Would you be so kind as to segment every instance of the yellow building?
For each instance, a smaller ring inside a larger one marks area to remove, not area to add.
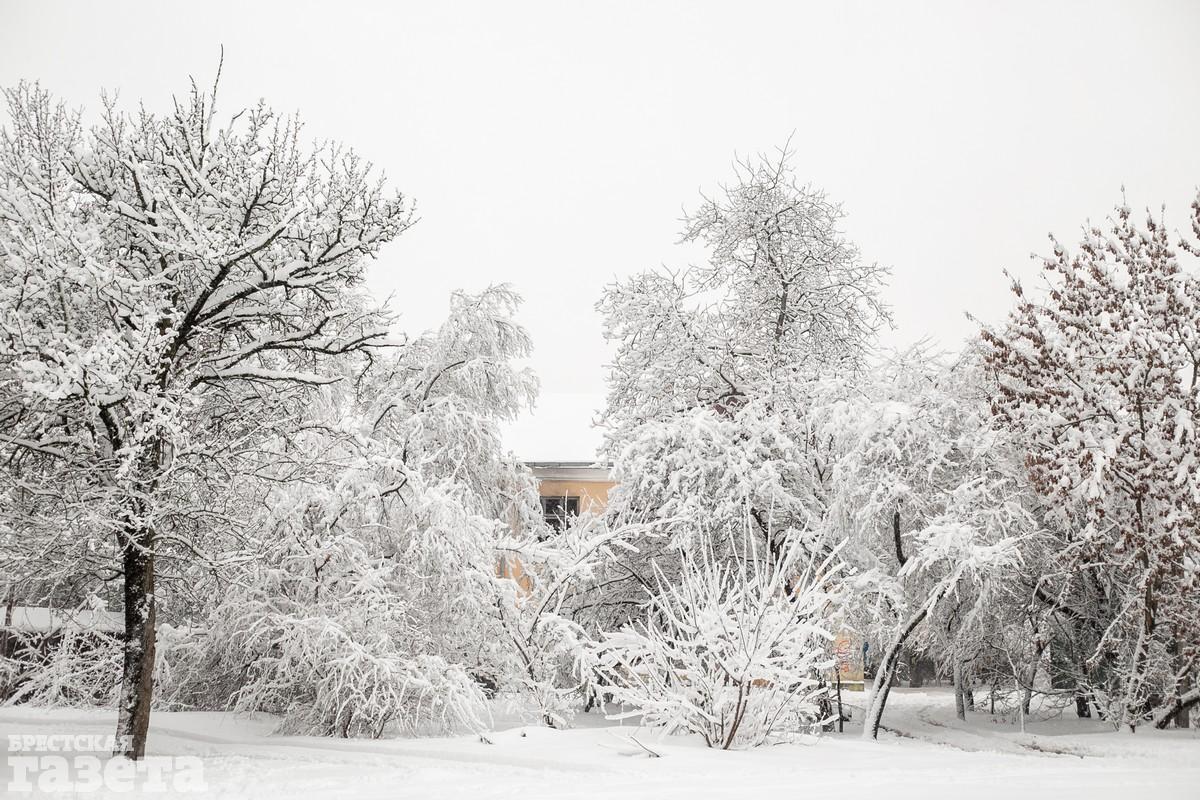
[[[834,675],[835,679],[839,680],[843,689],[851,691],[865,691],[865,685],[863,658],[862,639],[857,633],[847,630],[842,630],[836,636],[834,642],[834,654],[835,658]]]
[[[610,465],[602,462],[526,462],[538,482],[542,512],[548,524],[555,530],[562,530],[569,518],[585,512],[600,513],[606,507],[609,493],[614,484],[610,476]]]
[[[611,464],[602,462],[536,461],[527,463],[538,483],[539,497],[544,518],[553,530],[562,530],[570,518],[584,512],[601,513],[607,505],[609,494],[615,483],[611,478]],[[839,677],[843,690],[864,691],[864,686],[862,639],[858,634],[844,630],[837,634],[834,645],[835,665],[829,677],[831,681]],[[515,579],[527,593],[531,590],[533,580],[519,560],[512,557],[501,561],[499,574]]]
[[[570,518],[584,512],[601,513],[606,508],[609,492],[615,483],[610,479],[610,465],[597,462],[526,462],[538,482],[540,501],[543,517],[553,530],[559,531],[566,527]],[[527,595],[533,590],[534,577],[518,557],[511,554],[501,556],[497,565],[497,576],[513,579]]]

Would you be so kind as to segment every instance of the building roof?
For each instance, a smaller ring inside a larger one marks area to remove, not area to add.
[[[607,469],[611,468],[611,462],[595,461],[526,461],[525,464],[531,468],[600,468]]]
[[[612,464],[608,462],[586,461],[531,461],[525,463],[532,471],[535,477],[542,480],[569,480],[603,482],[611,481],[610,473]]]

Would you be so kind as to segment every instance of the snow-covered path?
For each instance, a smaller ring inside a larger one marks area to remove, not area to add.
[[[149,745],[152,753],[202,756],[208,790],[203,796],[217,798],[522,798],[709,798],[805,796],[915,798],[1069,798],[1200,797],[1200,738],[1189,732],[1118,733],[1072,719],[1029,723],[1026,734],[985,714],[973,714],[965,725],[954,719],[951,697],[945,690],[895,692],[885,721],[897,732],[873,743],[861,741],[856,731],[827,736],[812,745],[786,745],[749,752],[715,752],[679,737],[660,740],[649,730],[636,736],[663,755],[651,760],[626,736],[636,729],[607,726],[601,718],[587,718],[579,728],[567,732],[519,726],[489,734],[490,745],[473,736],[371,741],[271,736],[272,720],[203,713],[157,713]],[[109,733],[112,722],[110,713],[9,708],[0,710],[0,733]]]

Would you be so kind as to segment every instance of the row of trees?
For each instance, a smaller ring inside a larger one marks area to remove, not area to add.
[[[734,180],[684,219],[684,238],[707,247],[708,263],[678,272],[647,272],[608,287],[598,304],[616,348],[603,427],[619,485],[604,516],[585,515],[553,537],[540,516],[533,477],[503,449],[498,426],[533,403],[537,380],[519,365],[531,343],[515,319],[519,299],[505,286],[453,297],[446,324],[417,338],[396,337],[393,318],[360,289],[366,262],[413,223],[412,207],[348,148],[302,145],[300,125],[261,105],[217,126],[211,94],[196,88],[167,115],[123,113],[110,101],[92,129],[35,85],[7,91],[10,124],[0,136],[0,578],[7,605],[123,609],[124,634],[0,651],[0,677],[9,701],[116,703],[125,756],[143,755],[151,706],[273,711],[288,730],[345,736],[486,726],[487,695],[502,691],[557,726],[600,697],[616,698],[653,723],[701,735],[712,747],[752,745],[823,726],[830,715],[824,681],[836,632],[856,629],[880,651],[865,733],[876,736],[902,652],[919,652],[947,667],[964,702],[978,681],[1005,685],[1028,707],[1034,693],[1074,698],[1080,711],[1130,726],[1181,719],[1200,698],[1196,444],[1197,280],[1180,262],[1196,252],[1153,219],[1141,228],[1120,208],[1109,231],[1088,230],[1078,252],[1047,258],[1048,292],[1018,296],[1012,317],[952,358],[917,349],[881,356],[875,334],[890,322],[882,296],[887,270],[865,262],[840,230],[841,209],[818,191],[796,184],[784,155],[739,163]]]
[[[605,424],[619,484],[612,511],[615,518],[660,519],[667,534],[663,551],[648,547],[624,559],[627,614],[641,614],[647,562],[660,569],[664,555],[689,552],[698,529],[756,537],[763,558],[776,559],[798,540],[816,557],[836,552],[846,568],[843,624],[863,634],[879,655],[863,734],[874,738],[903,652],[932,659],[954,678],[963,715],[973,682],[984,680],[1016,689],[1027,714],[1034,694],[1075,699],[1078,713],[1126,725],[1181,723],[1200,698],[1200,599],[1197,592],[1197,433],[1198,279],[1182,262],[1200,252],[1189,238],[1176,242],[1160,219],[1137,226],[1128,208],[1118,208],[1105,229],[1089,227],[1074,254],[1054,242],[1043,289],[1031,294],[1014,282],[1016,306],[1005,325],[988,327],[957,356],[938,355],[921,346],[889,356],[874,349],[875,332],[888,321],[881,297],[882,269],[864,263],[839,230],[840,212],[822,193],[794,182],[786,154],[740,163],[733,183],[684,219],[684,235],[709,247],[709,263],[678,273],[647,273],[609,287],[600,305],[617,348]],[[1193,207],[1193,231],[1200,240],[1200,200]]]

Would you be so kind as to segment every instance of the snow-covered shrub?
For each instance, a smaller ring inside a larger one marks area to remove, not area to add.
[[[236,594],[214,612],[210,629],[189,631],[189,638],[163,653],[159,674],[163,677],[162,698],[169,708],[226,707],[247,712],[265,711],[282,715],[281,731],[317,735],[380,737],[389,731],[423,733],[482,728],[486,712],[482,690],[461,666],[429,652],[413,652],[411,639],[404,634],[412,627],[402,603],[386,604],[349,594],[331,598],[329,603],[300,603],[283,596]]]
[[[161,623],[158,629],[154,678],[155,688],[154,709],[177,711],[210,708],[221,708],[237,689],[236,669],[222,672],[214,662],[206,646],[208,641],[207,629],[200,627],[181,627]]]
[[[557,610],[542,609],[538,601],[534,600],[515,610],[515,618],[510,634],[523,670],[516,673],[511,681],[518,703],[528,710],[531,706],[542,723],[553,728],[566,728],[587,700],[590,689],[590,638],[581,626]]]
[[[576,618],[580,605],[604,601],[605,596],[595,581],[603,565],[611,560],[616,552],[631,549],[627,539],[645,532],[645,526],[616,526],[605,516],[586,513],[572,519],[570,526],[555,535],[538,541],[514,542],[505,547],[520,561],[526,582],[510,601],[498,607],[510,654],[516,655],[515,688],[537,711],[542,721],[550,727],[567,727],[580,707],[594,697],[595,651],[592,634]]]
[[[118,635],[101,631],[65,629],[51,639],[39,634],[9,633],[18,639],[10,657],[0,657],[0,688],[8,687],[0,701],[10,704],[22,703],[35,705],[56,706],[107,707],[115,704],[120,683],[121,667],[121,641]]]
[[[468,539],[473,521],[434,499],[413,503],[421,531],[407,528],[417,520],[376,514],[368,498],[343,485],[336,491],[310,490],[307,504],[282,500],[271,522],[276,543],[255,568],[214,607],[205,629],[191,632],[192,643],[180,642],[162,660],[171,680],[163,693],[175,705],[272,712],[283,716],[281,730],[304,734],[379,737],[394,730],[412,733],[480,729],[486,713],[482,691],[455,656],[458,629],[477,612],[462,598],[455,599],[433,572],[439,558],[466,557],[459,551],[438,552],[424,537],[450,542],[452,531]],[[474,595],[478,577],[458,563],[459,589]],[[424,591],[431,586],[448,599],[443,606]]]
[[[669,580],[659,571],[655,591],[641,620],[604,636],[597,647],[602,690],[630,708],[616,717],[641,716],[647,725],[665,727],[669,732],[698,734],[710,748],[754,747],[796,732],[816,732],[824,721],[820,701],[826,693],[818,673],[832,666],[833,617],[839,604],[829,579],[840,569],[835,554],[822,558],[809,555],[799,539],[770,564],[748,549],[736,558],[716,557],[710,540],[684,554],[679,575]]]
[[[369,618],[309,618],[287,614],[261,616],[259,624],[246,632],[260,652],[270,653],[256,662],[254,679],[246,683],[236,697],[237,708],[274,708],[285,715],[281,731],[304,734],[381,737],[391,726],[405,732],[438,732],[482,727],[483,695],[462,667],[433,654],[408,654],[391,635],[389,627]]]

